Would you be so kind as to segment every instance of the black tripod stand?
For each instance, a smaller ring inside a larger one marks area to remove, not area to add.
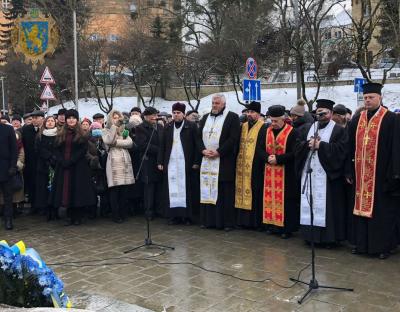
[[[309,288],[299,301],[297,302],[301,305],[306,298],[312,291],[320,288],[327,289],[331,289],[347,291],[354,291],[350,288],[332,287],[334,286],[319,285],[316,278],[315,265],[315,253],[314,230],[314,215],[312,183],[312,174],[313,170],[311,164],[312,158],[316,151],[315,146],[317,136],[318,138],[319,124],[316,128],[314,125],[314,141],[312,149],[306,163],[306,175],[302,189],[302,194],[304,194],[308,185],[309,195],[310,216],[311,238],[311,250],[312,254],[311,257],[312,277],[309,283],[300,280],[295,278],[290,278],[291,281],[300,283],[308,286]]]
[[[147,231],[147,235],[144,241],[144,244],[137,246],[128,250],[124,251],[125,254],[135,251],[143,247],[146,247],[153,246],[157,248],[168,249],[172,250],[176,249],[174,247],[158,244],[153,243],[152,239],[151,238],[150,221],[150,217],[151,217],[149,209],[149,205],[147,205],[146,212],[145,211],[146,221]],[[157,128],[153,127],[150,137],[140,164],[136,178],[138,181],[144,161],[148,159],[147,153],[149,148],[156,129]]]

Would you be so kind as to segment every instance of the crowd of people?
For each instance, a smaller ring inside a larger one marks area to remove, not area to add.
[[[347,240],[354,246],[351,252],[377,255],[382,259],[387,258],[400,242],[400,210],[396,204],[400,191],[400,158],[399,141],[400,118],[382,104],[381,84],[369,83],[364,86],[364,106],[353,112],[344,106],[327,99],[316,100],[316,110],[309,112],[304,101],[300,99],[289,111],[283,105],[271,105],[263,116],[260,102],[248,103],[240,116],[228,110],[223,94],[213,95],[211,111],[200,119],[197,111],[186,112],[185,104],[178,102],[173,105],[171,114],[158,112],[154,107],[147,107],[143,112],[136,106],[128,113],[113,110],[106,116],[100,113],[81,119],[76,109],[60,109],[57,115],[46,115],[40,110],[23,116],[2,114],[0,126],[0,187],[5,228],[12,231],[14,217],[26,202],[30,202],[30,213],[43,215],[50,221],[65,216],[66,225],[80,225],[83,220],[109,216],[114,223],[122,223],[131,215],[143,212],[148,218],[163,217],[168,219],[168,224],[198,224],[203,228],[214,228],[230,231],[236,228],[254,229],[287,239],[298,230],[306,242],[313,242],[323,247],[331,248]]]

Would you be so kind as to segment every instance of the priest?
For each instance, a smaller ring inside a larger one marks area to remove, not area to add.
[[[267,225],[267,230],[272,233],[280,234],[282,239],[286,239],[290,237],[292,233],[298,230],[299,222],[299,209],[300,197],[299,182],[296,178],[294,155],[296,142],[297,133],[291,125],[285,123],[285,107],[281,105],[274,105],[268,108],[268,114],[271,120],[271,124],[267,129],[263,131],[258,144],[257,153],[258,157],[263,164],[263,219],[263,223]]]
[[[260,118],[261,106],[260,102],[252,102],[246,106],[247,121],[241,127],[241,134],[239,152],[236,163],[235,199],[235,208],[237,208],[237,225],[247,228],[260,229],[262,225],[262,196],[263,172],[264,162],[256,156],[256,148],[259,136],[267,130],[263,120]]]
[[[201,138],[201,147],[202,159],[200,173],[200,218],[202,228],[214,227],[228,231],[233,229],[235,221],[234,201],[235,197],[234,193],[235,189],[235,172],[236,158],[240,135],[240,127],[239,116],[235,113],[229,111],[226,107],[226,101],[225,96],[221,94],[213,95],[211,113],[205,114],[200,123],[199,127]]]
[[[350,149],[349,166],[350,170],[346,172],[347,182],[353,185],[355,194],[353,210],[353,227],[350,240],[354,245],[353,253],[360,253],[375,254],[381,259],[386,259],[398,243],[396,236],[396,219],[398,208],[398,198],[393,195],[392,186],[397,184],[399,178],[395,171],[399,155],[394,146],[398,146],[394,140],[400,140],[394,134],[396,127],[396,115],[382,105],[381,84],[375,83],[368,83],[363,86],[364,105],[366,109],[352,119],[349,125]]]
[[[194,170],[198,171],[200,162],[200,145],[196,123],[185,120],[185,104],[177,102],[172,107],[172,114],[173,122],[166,125],[162,137],[158,159],[158,169],[164,173],[163,186],[163,197],[162,201],[164,209],[164,216],[169,218],[169,224],[183,223],[188,225],[192,223],[193,218],[192,203],[193,198],[199,198],[192,193],[199,191],[191,186],[191,177]]]
[[[296,157],[297,165],[301,170],[301,207],[300,216],[301,232],[305,240],[309,243],[312,239],[316,243],[328,248],[333,247],[338,243],[346,238],[346,202],[344,194],[344,165],[346,157],[348,141],[348,136],[346,131],[343,127],[338,125],[332,120],[333,106],[335,104],[332,100],[320,99],[317,102],[316,111],[317,121],[313,123],[303,137],[299,139],[296,149]],[[314,230],[312,235],[311,222],[311,203],[313,208],[314,220]]]

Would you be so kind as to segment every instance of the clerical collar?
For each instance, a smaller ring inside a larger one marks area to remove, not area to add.
[[[367,113],[367,118],[369,121],[371,117],[372,118],[378,110],[379,110],[380,106],[374,110],[368,110]]]
[[[211,111],[210,116],[216,117],[222,115],[226,107],[224,107],[219,113],[215,114],[214,115]]]
[[[183,123],[183,120],[179,122],[176,122],[175,120],[174,124],[176,129],[179,129]]]
[[[277,129],[272,129],[273,133],[274,133],[275,137],[284,129],[285,125],[281,128]]]

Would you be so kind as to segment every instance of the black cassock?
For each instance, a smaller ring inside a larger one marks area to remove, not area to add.
[[[256,229],[262,227],[263,201],[263,194],[264,172],[264,161],[259,157],[258,152],[259,147],[262,143],[261,137],[263,137],[264,149],[265,151],[265,135],[267,127],[268,126],[264,125],[260,129],[258,134],[254,156],[252,166],[251,186],[252,190],[252,210],[236,209],[237,215],[237,225],[242,226],[248,228],[252,228]],[[249,127],[250,132],[251,127]]]
[[[269,228],[280,233],[291,233],[297,231],[299,226],[299,209],[300,199],[299,180],[296,176],[295,163],[295,152],[297,133],[294,128],[288,136],[285,150],[285,154],[280,155],[276,155],[278,165],[285,165],[284,211],[284,227],[269,225]],[[263,210],[264,193],[263,195],[264,180],[265,164],[267,163],[269,155],[266,150],[266,128],[259,137],[259,139],[257,146],[257,156],[262,163],[261,198],[262,198],[261,211]],[[273,130],[275,138],[276,138],[282,129]],[[263,218],[262,214],[260,218]]]
[[[372,254],[385,253],[390,251],[395,248],[398,243],[398,237],[396,237],[398,225],[396,221],[399,214],[398,180],[393,180],[399,170],[398,164],[400,156],[399,140],[397,124],[399,121],[394,113],[388,111],[383,118],[379,134],[376,167],[376,174],[373,213],[372,219],[353,215],[352,222],[352,231],[348,240],[357,247],[358,252]],[[349,128],[349,138],[350,152],[348,160],[348,167],[346,167],[351,169],[345,174],[351,176],[355,182],[354,164],[356,132],[360,116],[355,116],[350,123]],[[351,208],[354,209],[354,202]]]
[[[220,155],[219,180],[218,183],[218,197],[216,205],[208,204],[201,204],[200,209],[200,221],[203,226],[220,228],[233,227],[235,224],[235,210],[234,206],[235,194],[235,178],[236,158],[238,150],[238,143],[240,139],[240,123],[238,115],[232,112],[228,112],[223,125],[219,141],[219,147],[217,150]],[[206,114],[199,123],[200,146],[201,145],[200,151],[204,150],[205,148],[202,137],[203,129],[210,114]]]
[[[321,164],[327,176],[326,187],[326,204],[325,227],[314,226],[314,242],[321,244],[328,243],[335,243],[346,239],[346,209],[347,205],[346,201],[344,183],[344,168],[348,146],[348,137],[346,129],[336,124],[335,123],[329,142],[321,142],[317,152]],[[297,171],[300,177],[306,164],[310,150],[308,146],[307,137],[308,131],[306,131],[301,139],[299,138],[296,148],[296,163]],[[301,225],[301,231],[303,238],[307,241],[311,241],[311,227],[307,225]],[[313,188],[317,187],[314,183]],[[302,191],[303,185],[300,186]]]
[[[188,121],[184,121],[183,126],[181,123],[179,126],[183,127],[180,134],[181,143],[185,159],[186,187],[186,207],[179,207],[171,208],[169,201],[169,191],[168,166],[173,145],[175,122],[169,124],[165,127],[161,141],[158,157],[158,164],[163,166],[163,170],[164,176],[163,180],[162,203],[164,210],[164,216],[170,218],[174,218],[178,217],[193,220],[193,212],[192,208],[193,204],[193,200],[198,198],[199,189],[195,187],[191,184],[192,176],[194,171],[198,171],[199,169],[193,169],[194,165],[200,165],[201,154],[199,153],[200,145],[198,134],[198,129],[195,123]]]

